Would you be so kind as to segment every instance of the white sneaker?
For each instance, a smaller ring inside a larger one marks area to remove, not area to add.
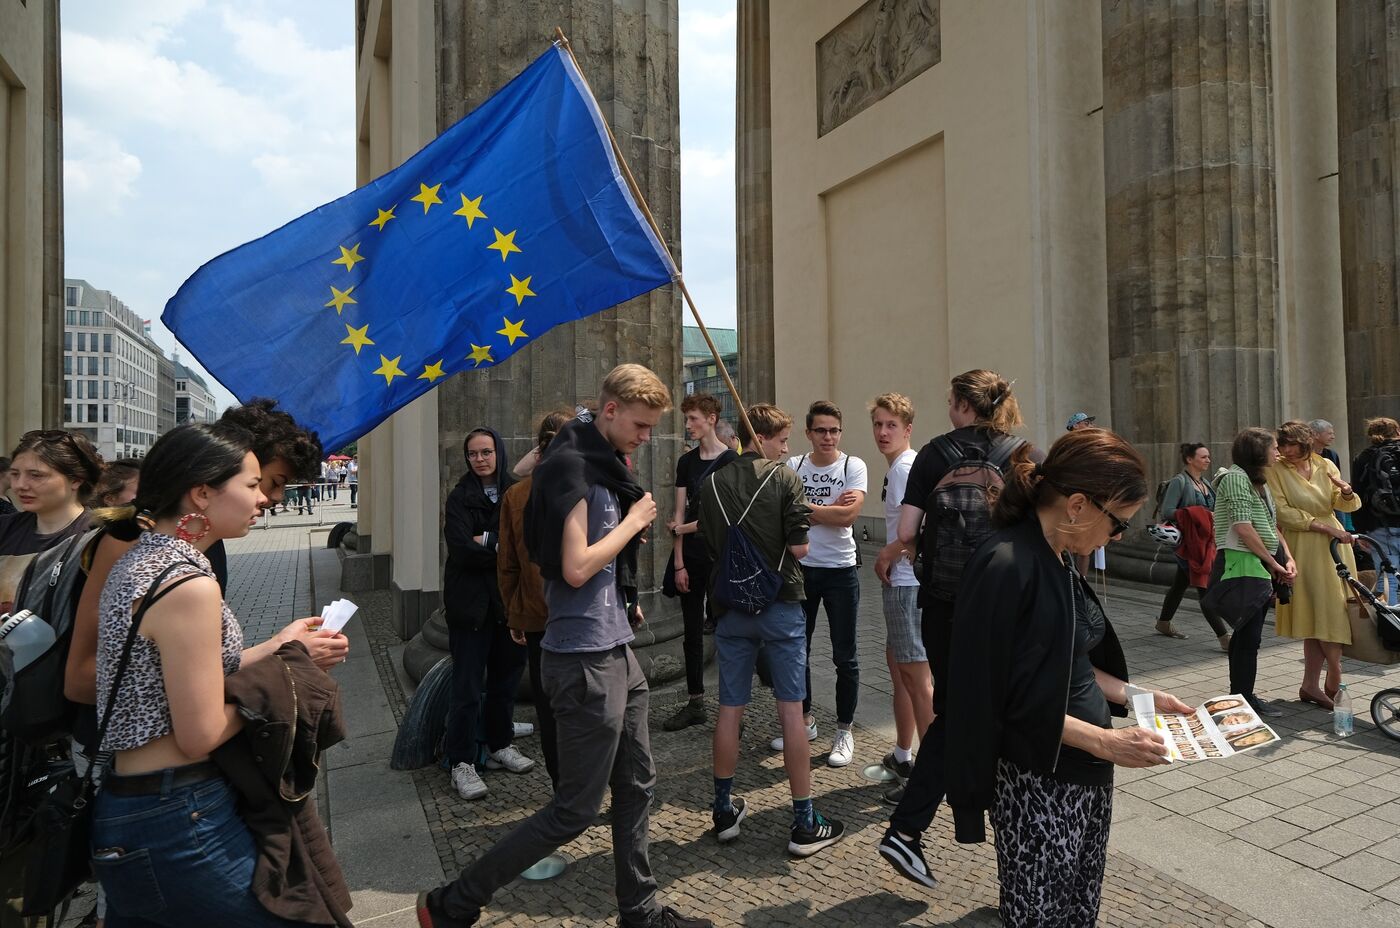
[[[832,747],[828,755],[827,764],[832,767],[843,767],[850,764],[853,756],[855,745],[852,731],[838,729],[834,738]]]
[[[811,723],[806,726],[806,736],[809,743],[816,740],[818,733],[815,718]],[[782,735],[771,740],[770,747],[775,751],[780,752],[784,750],[784,740]]]
[[[535,727],[533,723],[525,722],[513,722],[513,736],[519,738],[531,736],[535,733]]]
[[[482,798],[487,794],[487,787],[478,774],[473,765],[465,763],[459,763],[453,767],[451,774],[453,784],[462,799],[470,801]]]
[[[486,763],[486,768],[492,770],[504,769],[517,774],[527,772],[535,766],[535,761],[522,754],[512,744],[504,748],[489,754]]]

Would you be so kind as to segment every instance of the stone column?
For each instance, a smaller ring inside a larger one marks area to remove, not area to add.
[[[737,298],[737,322],[739,341],[739,386],[745,403],[774,402],[773,283],[771,116],[769,36],[770,24],[769,0],[740,0],[737,11],[736,150]]]
[[[436,0],[437,34],[438,130],[443,130],[478,105],[546,50],[556,25],[565,32],[666,241],[679,261],[680,209],[677,0],[565,0],[547,5],[494,0]],[[530,449],[540,416],[549,410],[595,399],[602,377],[619,362],[640,362],[652,368],[678,393],[681,382],[682,309],[678,289],[668,286],[592,317],[549,331],[502,365],[454,377],[437,390],[441,502],[465,470],[462,444],[467,431],[485,424],[496,428],[506,439],[513,460]],[[653,531],[653,543],[643,547],[638,580],[648,621],[638,635],[637,648],[651,679],[667,679],[683,672],[680,645],[682,630],[678,605],[656,594],[671,547]],[[657,525],[662,531],[671,511],[674,468],[680,444],[678,411],[667,415],[649,443],[632,458],[642,484],[654,492],[661,510]],[[424,647],[445,648],[445,627],[438,613],[404,655],[410,673],[421,673],[437,655]]]
[[[1400,258],[1400,0],[1338,0],[1337,11],[1338,114],[1342,281],[1348,407],[1353,447],[1364,447],[1362,431],[1365,418],[1400,415],[1400,299],[1397,295],[1397,263]]]
[[[1241,426],[1278,424],[1276,331],[1277,276],[1269,15],[1267,0],[1144,0],[1132,3],[1103,0],[1105,178],[1112,425],[1147,454],[1155,481],[1178,470],[1177,443],[1189,440],[1209,442],[1217,461],[1227,461],[1230,441]]]

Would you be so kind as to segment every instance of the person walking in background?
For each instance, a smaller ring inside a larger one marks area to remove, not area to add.
[[[350,502],[351,508],[357,508],[358,477],[359,469],[357,455],[354,455],[349,462],[346,463],[347,483],[350,491]]]
[[[1235,437],[1231,451],[1232,465],[1219,476],[1215,485],[1214,530],[1217,554],[1206,599],[1214,598],[1216,584],[1238,578],[1250,578],[1284,586],[1293,583],[1297,572],[1287,543],[1278,532],[1278,507],[1266,477],[1279,455],[1275,434],[1263,428],[1246,428]],[[1263,702],[1255,693],[1259,647],[1267,613],[1273,598],[1268,590],[1240,614],[1231,616],[1235,628],[1228,647],[1229,691],[1243,696],[1261,716],[1280,717],[1281,711]]]
[[[1357,530],[1367,535],[1380,545],[1392,565],[1400,569],[1400,422],[1387,417],[1369,419],[1365,425],[1370,444],[1353,461],[1351,469],[1354,490],[1363,505],[1354,514],[1354,523]],[[1377,571],[1376,593],[1385,595],[1391,605],[1400,604],[1400,591],[1391,577],[1388,591],[1381,588],[1386,579]]]
[[[555,717],[543,682],[541,670],[541,644],[546,627],[547,613],[542,574],[530,558],[525,542],[524,519],[526,505],[533,482],[533,475],[529,475],[507,488],[501,499],[499,520],[500,540],[497,550],[497,577],[512,639],[527,648],[527,668],[545,765],[554,788],[559,786],[559,774]],[[572,414],[568,409],[545,414],[539,425],[534,449],[536,456],[542,454]]]
[[[1353,576],[1356,571],[1351,535],[1337,518],[1336,511],[1353,512],[1362,504],[1350,485],[1343,481],[1335,464],[1315,453],[1312,429],[1300,421],[1288,421],[1279,427],[1277,434],[1279,460],[1270,467],[1265,477],[1278,506],[1278,522],[1297,567],[1290,602],[1278,604],[1275,623],[1276,634],[1304,640],[1304,672],[1298,698],[1329,710],[1341,682],[1341,647],[1352,642],[1345,586],[1339,578],[1329,548],[1333,540],[1339,542],[1339,556]],[[1322,689],[1318,689],[1318,676],[1326,668]]]
[[[1097,922],[1110,828],[1114,766],[1146,767],[1168,763],[1167,746],[1155,732],[1139,727],[1113,728],[1112,715],[1124,716],[1130,696],[1143,691],[1128,685],[1127,663],[1112,625],[1091,586],[1072,566],[1072,559],[1120,538],[1147,497],[1145,460],[1126,440],[1103,429],[1062,435],[1039,465],[1025,446],[1017,451],[993,513],[999,529],[967,562],[954,618],[951,690],[947,703],[948,776],[948,794],[960,843],[985,841],[985,815],[989,810],[995,835],[1002,924],[1010,928],[1037,926],[1093,926]],[[1151,693],[1158,712],[1189,713],[1192,709],[1167,692]]]
[[[881,762],[897,779],[896,785],[884,795],[886,801],[896,805],[903,795],[904,784],[912,774],[914,737],[923,739],[933,719],[933,684],[922,636],[917,582],[912,565],[914,550],[899,539],[900,514],[910,470],[917,455],[910,447],[915,410],[909,398],[900,393],[885,393],[873,399],[870,410],[874,440],[889,466],[880,494],[885,514],[885,545],[876,561],[875,572],[882,585],[882,604],[886,627],[886,657],[892,680],[896,744]]]
[[[736,839],[748,810],[745,800],[732,794],[744,711],[749,701],[760,646],[769,656],[773,688],[784,741],[784,765],[791,792],[793,813],[788,852],[805,858],[838,841],[844,834],[843,823],[825,818],[813,807],[811,773],[802,706],[806,685],[807,636],[803,599],[803,572],[797,560],[806,553],[810,509],[797,476],[783,464],[793,419],[775,406],[756,403],[747,413],[757,435],[747,437],[745,453],[736,461],[714,472],[701,489],[699,516],[704,540],[715,562],[725,557],[730,525],[736,527],[782,580],[775,599],[755,615],[721,609],[715,634],[721,704],[713,738],[714,801],[712,808],[713,833],[721,844]]]
[[[479,743],[486,744],[486,767],[524,774],[535,764],[512,745],[514,697],[526,663],[526,649],[514,641],[506,625],[506,612],[497,577],[501,495],[513,484],[502,439],[492,428],[476,428],[467,434],[463,447],[467,469],[449,495],[445,505],[444,532],[448,553],[444,569],[443,602],[453,666],[452,690],[444,746],[454,788],[465,801],[483,798],[488,790],[477,769]]]
[[[1201,443],[1186,443],[1179,446],[1183,469],[1169,481],[1163,494],[1159,513],[1161,520],[1175,524],[1182,536],[1182,542],[1175,553],[1177,570],[1165,598],[1155,626],[1158,634],[1183,640],[1189,636],[1174,629],[1172,621],[1188,587],[1204,588],[1205,583],[1192,583],[1193,570],[1191,562],[1180,552],[1195,547],[1200,549],[1206,546],[1188,544],[1188,539],[1214,538],[1214,526],[1210,514],[1214,507],[1216,493],[1207,476],[1211,465],[1211,456],[1208,447]],[[1222,650],[1228,651],[1230,640],[1229,628],[1222,618],[1206,605],[1201,604],[1201,611],[1215,634]],[[1215,552],[1202,550],[1204,563],[1193,572],[1198,576],[1203,573],[1208,577]]]
[[[676,591],[681,601],[684,626],[683,650],[689,699],[663,725],[664,730],[674,732],[708,721],[704,706],[704,636],[707,625],[713,630],[712,610],[708,593],[712,560],[706,541],[698,535],[699,494],[706,478],[738,457],[720,441],[715,432],[720,406],[718,399],[708,394],[700,393],[687,396],[681,404],[687,434],[698,445],[679,457],[676,464],[674,517],[668,525],[672,538],[672,568]]]
[[[813,451],[789,458],[788,463],[802,481],[808,505],[812,508],[808,555],[803,559],[808,665],[806,670],[807,692],[803,707],[808,742],[816,739],[817,731],[812,706],[810,654],[818,610],[825,604],[836,672],[837,729],[827,759],[828,766],[841,767],[850,764],[855,748],[852,727],[859,694],[857,631],[860,589],[857,548],[852,527],[863,505],[867,488],[866,463],[839,450],[842,431],[842,413],[835,404],[821,399],[811,405],[806,417],[806,434]],[[782,736],[770,743],[773,750],[784,751]]]

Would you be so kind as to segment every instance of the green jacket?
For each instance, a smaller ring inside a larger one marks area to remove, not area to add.
[[[810,513],[799,477],[781,461],[767,461],[754,452],[746,452],[733,462],[720,468],[705,480],[700,492],[699,531],[716,563],[720,561],[728,527],[725,517],[737,523],[752,499],[752,506],[742,522],[742,528],[773,569],[780,569],[784,582],[777,599],[786,602],[802,602],[805,598],[802,569],[796,558],[786,552],[787,546],[807,544]],[[771,467],[778,470],[755,498],[756,491]]]

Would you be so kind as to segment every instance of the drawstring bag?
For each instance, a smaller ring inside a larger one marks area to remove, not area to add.
[[[716,601],[724,607],[750,615],[757,615],[766,609],[776,598],[782,586],[781,571],[787,551],[783,550],[777,570],[769,568],[763,555],[744,531],[742,525],[762,489],[781,465],[776,464],[771,467],[738,520],[731,523],[720,499],[713,475],[708,482],[728,528],[720,558],[715,568],[713,588]]]

